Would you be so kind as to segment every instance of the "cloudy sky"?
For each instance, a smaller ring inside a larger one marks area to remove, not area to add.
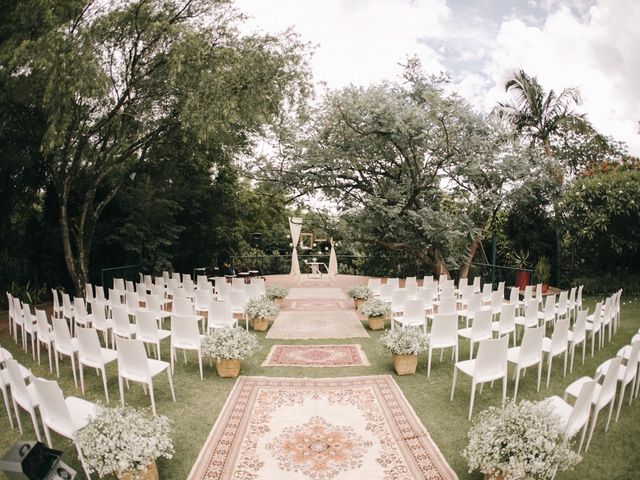
[[[245,28],[256,31],[280,32],[291,26],[308,42],[316,46],[311,63],[315,82],[325,82],[329,88],[339,88],[349,84],[364,85],[384,79],[396,79],[402,68],[398,65],[411,55],[418,55],[428,73],[447,72],[452,80],[452,87],[480,110],[487,112],[500,100],[505,100],[504,83],[513,71],[521,68],[531,75],[535,75],[546,90],[574,86],[580,89],[584,102],[582,109],[601,132],[628,143],[631,154],[640,155],[640,135],[638,129],[640,114],[640,0],[321,0],[236,0],[237,7],[251,17]]]

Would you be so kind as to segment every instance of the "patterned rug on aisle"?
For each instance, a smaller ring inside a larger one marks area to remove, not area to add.
[[[277,339],[312,339],[335,338],[365,338],[369,336],[354,309],[345,311],[323,311],[319,312],[309,311],[281,311],[267,333],[266,338]]]
[[[343,291],[339,288],[315,287],[309,286],[305,288],[299,288],[297,287],[291,288],[286,298],[288,300],[344,300],[348,298]]]
[[[302,300],[284,300],[282,304],[282,310],[309,311],[326,311],[349,310],[355,309],[353,299],[338,300],[324,299],[325,300],[317,299],[308,299]]]
[[[325,379],[272,378],[264,377],[239,377],[189,475],[189,480],[223,480],[241,479],[264,480],[354,480],[390,479],[403,480],[426,479],[432,480],[457,478],[391,376],[377,376]]]
[[[334,367],[367,366],[369,365],[366,355],[359,344],[347,344],[343,345],[273,345],[266,359],[262,364],[263,367],[269,366],[306,367]]]

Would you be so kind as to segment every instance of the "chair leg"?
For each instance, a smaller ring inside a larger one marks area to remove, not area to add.
[[[515,381],[514,391],[513,398],[513,402],[515,403],[517,396],[518,389],[519,383],[519,376],[520,370],[516,364]]]
[[[452,387],[450,401],[453,401],[454,396],[455,388],[457,377],[457,369],[454,364],[454,370],[452,382]]]
[[[109,398],[107,385],[106,374],[106,370],[104,366],[104,364],[101,369],[103,384],[105,393],[106,401],[108,404],[109,402]]]
[[[123,406],[125,405],[124,392],[123,378],[119,375],[118,376],[118,381],[119,389],[121,404]]]
[[[77,380],[75,364],[75,354],[72,352],[70,356],[71,360],[73,374],[75,387],[77,388],[78,385]]]
[[[199,350],[197,351],[199,364],[200,374],[201,380],[203,380],[203,371],[202,358],[201,351]]]
[[[507,388],[508,374],[505,374],[503,378],[503,387],[502,406],[504,406],[506,401],[507,395]]]
[[[79,445],[74,441],[74,443],[76,447],[78,453],[78,457],[85,473],[87,479],[89,480],[91,479],[89,471],[86,465]]]
[[[564,362],[563,373],[563,377],[566,377],[567,363],[568,352],[567,349],[565,349],[564,354]]]
[[[173,401],[176,402],[174,387],[171,374],[168,370],[168,378]]]
[[[622,404],[624,399],[624,395],[626,387],[626,382],[625,384],[623,380],[622,388],[621,386],[620,394],[617,411],[616,413],[615,422],[618,422],[619,416],[621,409]],[[615,400],[615,397],[612,402],[612,404]]]
[[[81,386],[81,390],[84,396],[85,391],[84,388],[84,379],[83,370],[83,366],[81,362],[79,362],[79,369]]]
[[[13,398],[12,400],[14,411],[17,421],[20,433],[23,434],[23,430],[21,422],[21,420],[18,407],[16,402]]]
[[[430,377],[430,373],[432,356],[432,349],[430,345],[428,348],[428,372],[427,376],[428,378]]]
[[[610,404],[607,422],[605,428],[605,432],[607,432],[609,427],[612,414],[614,407],[615,399],[615,395],[614,393],[614,397],[611,399]]]
[[[472,380],[472,385],[469,410],[468,420],[471,420],[472,412],[474,403],[476,387],[476,383],[475,380]]]
[[[149,385],[149,391],[152,408],[152,411],[154,415],[157,415],[156,409],[155,402],[153,387],[153,381],[151,380],[148,385]]]
[[[546,385],[547,389],[549,387],[551,370],[552,366],[552,361],[553,357],[550,352],[549,352],[547,360],[548,360],[548,372]]]
[[[54,353],[56,369],[56,375],[58,379],[60,377],[59,370],[59,352],[56,350]]]
[[[587,440],[587,442],[585,448],[585,452],[588,451],[588,450],[593,433],[597,420],[599,412],[599,410],[595,409],[594,411],[589,430],[589,434]]]
[[[541,380],[542,364],[542,359],[540,359],[540,360],[538,363],[538,370],[537,387],[537,391],[539,392]]]
[[[37,418],[35,414],[35,410],[32,408],[33,409],[29,412],[31,417],[34,429],[35,430],[38,441],[41,443],[42,439],[38,425]]]

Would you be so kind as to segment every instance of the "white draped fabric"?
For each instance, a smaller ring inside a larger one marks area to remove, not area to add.
[[[334,243],[333,238],[330,239],[331,243],[331,247],[329,263],[328,270],[328,274],[331,275],[336,275],[338,272],[338,266],[336,254],[334,246]]]
[[[292,251],[292,261],[291,266],[290,275],[300,275],[301,273],[297,253],[297,247],[300,237],[302,227],[303,219],[299,217],[289,217],[289,222],[292,241],[293,248]]]

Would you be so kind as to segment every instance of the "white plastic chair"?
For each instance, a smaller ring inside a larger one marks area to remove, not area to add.
[[[441,362],[443,354],[445,348],[452,348],[452,356],[456,364],[458,361],[458,323],[456,313],[451,314],[435,314],[433,320],[431,330],[429,335],[428,352],[428,377],[430,377],[430,373],[432,354],[432,350],[437,348],[441,349]]]
[[[106,401],[109,402],[106,372],[106,365],[117,359],[117,351],[110,349],[101,347],[96,329],[90,328],[77,328],[77,336],[79,349],[78,354],[78,359],[82,392],[85,393],[84,386],[84,379],[83,366],[94,368],[101,373]]]
[[[566,372],[568,352],[568,338],[569,318],[565,315],[563,319],[558,319],[553,332],[551,338],[545,337],[543,340],[542,351],[547,354],[547,361],[548,369],[546,386],[549,386],[552,364],[553,357],[560,355],[564,353],[564,365],[563,376],[566,377]]]
[[[598,344],[601,349],[601,345],[603,336],[602,331],[602,302],[598,302],[595,307],[593,315],[587,315],[585,329],[587,333],[590,333],[591,337],[591,348],[592,358],[594,355],[595,339],[596,335],[600,335]]]
[[[76,441],[75,434],[86,426],[97,413],[96,405],[83,399],[72,396],[65,398],[57,382],[34,377],[32,381],[37,397],[46,439],[49,447],[53,446],[50,434],[50,429],[63,436],[68,438],[75,444],[80,461],[85,471],[86,477],[90,478],[89,472],[85,465],[80,445]]]
[[[31,309],[29,304],[23,302],[23,348],[27,353],[29,344],[28,339],[30,338],[31,347],[33,360],[36,360],[36,346],[37,326],[37,322],[35,316],[31,313]]]
[[[77,389],[77,380],[75,362],[76,355],[78,352],[78,342],[76,338],[71,338],[70,332],[67,323],[65,319],[52,319],[53,327],[55,360],[57,377],[59,378],[59,356],[61,355],[70,356],[71,361],[74,383]]]
[[[229,292],[229,300],[231,308],[233,315],[240,315],[245,322],[247,330],[249,329],[249,323],[247,318],[245,309],[247,301],[244,291],[235,291],[233,290]]]
[[[53,305],[53,310],[52,314],[53,318],[63,318],[63,309],[60,303],[60,299],[59,294],[57,290],[52,288],[51,291],[52,291]]]
[[[185,298],[175,298],[173,304],[172,313],[179,315],[194,315],[194,310],[193,303],[189,299]]]
[[[483,299],[481,294],[472,294],[468,299],[467,308],[462,310],[457,314],[465,320],[465,326],[468,327],[470,320],[473,321],[475,315],[482,307]]]
[[[559,416],[565,425],[564,444],[581,430],[582,432],[578,449],[578,453],[580,453],[589,423],[591,404],[595,391],[596,381],[588,381],[583,383],[578,396],[573,406],[558,396],[552,396],[547,399],[554,413]]]
[[[638,363],[640,359],[640,340],[637,340],[632,343],[629,357],[626,365],[620,365],[618,372],[618,381],[620,384],[620,390],[618,406],[615,420],[617,423],[620,413],[622,404],[624,400],[624,396],[627,386],[631,383],[633,383],[630,393],[629,405],[632,402],[637,381]],[[597,368],[595,378],[597,379],[607,371],[609,364],[611,360],[607,360]]]
[[[406,300],[404,307],[404,313],[400,316],[393,316],[392,327],[394,323],[398,323],[403,328],[408,326],[415,327],[422,327],[424,333],[427,333],[426,319],[425,314],[425,305],[423,299],[413,299],[411,300]]]
[[[610,405],[608,419],[605,428],[605,433],[608,429],[615,401],[616,390],[618,375],[618,370],[621,364],[621,358],[614,358],[609,363],[602,385],[596,383],[594,395],[592,400],[593,412],[585,451],[589,450],[588,449],[597,420],[599,412],[608,405]],[[565,389],[564,395],[565,401],[569,394],[576,399],[579,394],[583,384],[594,380],[590,377],[582,377],[574,382]]]
[[[435,307],[437,304],[437,314],[449,314],[457,312],[456,307],[457,300],[455,296],[448,296],[446,297],[441,297],[438,303],[434,301],[433,303]],[[428,318],[431,319],[433,318],[433,314],[428,316]]]
[[[153,313],[155,318],[158,323],[158,328],[162,328],[164,318],[170,318],[171,313],[165,310],[165,306],[164,302],[159,295],[155,294],[151,294],[147,296],[146,307],[147,310]]]
[[[213,290],[209,287],[204,286],[196,290],[194,300],[194,306],[195,312],[208,312],[209,305],[213,300]],[[256,284],[253,286],[258,288],[260,291],[260,285]]]
[[[391,303],[390,308],[392,317],[399,315],[404,312],[405,305],[407,301],[407,291],[404,289],[398,289],[394,290],[391,296]]]
[[[569,314],[568,303],[568,291],[561,291],[558,298],[558,302],[556,305],[556,319],[564,318],[568,318]]]
[[[4,372],[8,378],[11,390],[11,396],[15,415],[17,419],[20,432],[23,433],[23,430],[20,416],[18,406],[28,412],[31,417],[33,425],[38,441],[42,441],[35,410],[38,406],[38,400],[35,393],[33,385],[27,385],[24,379],[24,375],[20,368],[20,364],[13,358],[5,359],[6,369]]]
[[[502,404],[506,399],[508,370],[507,363],[508,337],[504,336],[497,339],[490,339],[481,341],[478,350],[477,359],[455,362],[451,395],[451,401],[453,401],[458,371],[462,372],[472,378],[472,382],[469,413],[468,419],[471,419],[474,402],[476,385],[501,379],[503,380],[503,393]]]
[[[37,354],[38,364],[40,364],[41,355],[40,354],[40,347],[42,343],[46,346],[48,355],[50,372],[53,372],[52,361],[52,355],[54,336],[53,337],[52,327],[48,322],[45,310],[36,309],[37,343],[38,341],[37,350]]]
[[[231,306],[229,302],[211,302],[208,311],[207,329],[210,331],[217,328],[224,328],[237,327],[238,324],[237,319],[234,318],[231,310]]]
[[[381,283],[381,279],[377,278],[372,278],[368,279],[368,285],[367,285],[373,296],[379,296],[380,294]]]
[[[203,372],[201,346],[202,337],[198,325],[199,322],[197,317],[192,315],[188,316],[172,315],[171,320],[171,371],[174,372],[174,363],[176,359],[176,349],[182,349],[184,354],[184,360],[186,365],[187,361],[186,350],[193,350],[197,352],[201,379],[203,379]]]
[[[170,364],[164,361],[147,358],[143,342],[139,340],[132,340],[116,337],[116,343],[118,355],[118,376],[121,404],[124,406],[125,401],[123,383],[123,379],[140,383],[149,387],[149,392],[153,414],[156,415],[156,409],[154,392],[153,387],[153,377],[166,370],[169,382],[172,398],[174,402],[176,401],[170,368]]]
[[[492,338],[492,313],[488,310],[480,310],[475,313],[473,322],[471,327],[461,329],[458,331],[458,335],[469,340],[469,359],[473,358],[474,346],[476,342]]]
[[[80,297],[75,297],[73,306],[74,310],[74,324],[72,328],[74,333],[77,326],[86,328],[92,326],[93,319],[93,315],[87,312],[86,305],[84,299]]]
[[[533,299],[528,301],[525,305],[525,311],[524,316],[517,316],[515,320],[515,324],[522,327],[524,329],[538,326],[538,305],[537,300]]]
[[[113,320],[112,337],[112,345],[115,345],[114,337],[120,337],[130,339],[135,337],[136,331],[136,326],[130,323],[128,310],[126,306],[122,305],[112,307]]]
[[[575,323],[572,330],[568,331],[568,341],[571,354],[570,367],[569,371],[572,373],[576,346],[582,344],[583,348],[582,359],[582,363],[584,365],[586,348],[586,321],[587,311],[579,310],[577,314]]]
[[[520,372],[537,364],[538,368],[537,391],[539,391],[541,378],[542,363],[543,359],[542,348],[545,326],[538,326],[525,329],[521,345],[514,347],[508,349],[507,357],[508,363],[515,365],[515,384],[514,388],[513,401],[516,401],[519,383]]]
[[[98,331],[102,332],[104,341],[107,348],[109,347],[109,341],[110,333],[113,328],[113,319],[107,319],[106,317],[104,305],[100,303],[96,300],[94,300],[91,305],[93,320],[92,327]]]
[[[161,341],[169,337],[171,334],[170,330],[159,329],[157,321],[154,313],[147,310],[143,310],[139,309],[136,313],[136,338],[147,344],[152,344],[155,346],[157,359],[161,361],[160,344]]]
[[[126,291],[126,287],[125,284],[124,279],[120,278],[114,278],[113,281],[113,288],[122,292]]]
[[[512,335],[514,347],[516,345],[515,324],[515,316],[516,304],[503,304],[501,310],[500,316],[498,321],[492,321],[492,332],[496,334],[499,338],[504,335]]]
[[[543,311],[538,312],[538,318],[544,326],[545,325],[550,322],[554,323],[556,319],[556,315],[555,306],[556,308],[555,299],[555,295],[548,295],[546,298]]]

